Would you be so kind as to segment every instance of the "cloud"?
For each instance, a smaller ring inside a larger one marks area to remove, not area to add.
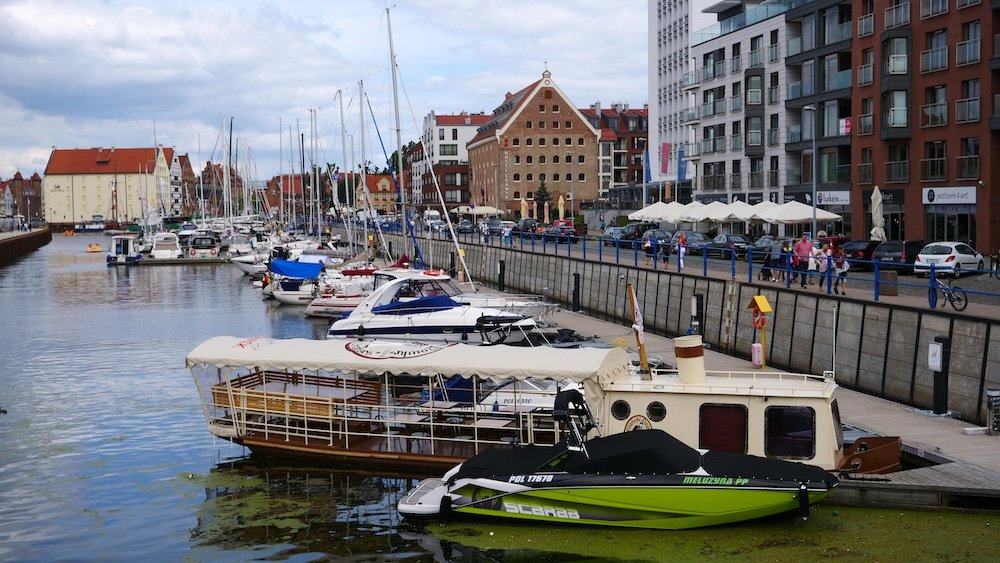
[[[83,0],[72,2],[9,0],[0,2],[0,128],[0,178],[44,168],[51,147],[151,146],[155,121],[156,140],[196,159],[200,140],[202,161],[212,156],[222,128],[233,117],[234,133],[259,161],[256,166],[263,179],[277,173],[279,144],[288,159],[287,127],[298,125],[308,136],[309,108],[316,109],[324,161],[338,161],[341,154],[338,89],[343,91],[346,127],[355,135],[360,121],[357,82],[362,80],[384,138],[394,129],[385,2],[303,1],[245,3],[237,0],[157,2],[153,0]],[[580,0],[569,3],[539,3],[528,0],[406,0],[392,9],[392,31],[398,59],[403,142],[416,138],[426,112],[492,111],[507,91],[515,91],[538,79],[546,66],[565,93],[582,108],[599,99],[640,105],[646,101],[645,2],[633,0],[611,6],[595,0]],[[378,140],[369,140],[370,154],[375,154]]]

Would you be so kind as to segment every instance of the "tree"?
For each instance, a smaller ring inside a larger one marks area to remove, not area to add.
[[[551,201],[552,197],[547,188],[544,180],[542,180],[534,194],[534,199],[537,203],[539,212],[544,208],[545,203]]]

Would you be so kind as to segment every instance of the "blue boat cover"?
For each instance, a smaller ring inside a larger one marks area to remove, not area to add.
[[[270,266],[270,270],[276,274],[294,278],[305,279],[314,279],[318,278],[319,272],[323,270],[324,265],[320,263],[302,263],[278,259],[272,259]]]
[[[377,306],[372,308],[372,312],[376,314],[396,314],[401,315],[431,312],[445,310],[461,306],[461,304],[453,300],[446,295],[436,295],[416,298],[408,301],[399,301]]]

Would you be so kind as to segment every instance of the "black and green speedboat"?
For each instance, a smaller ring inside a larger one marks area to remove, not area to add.
[[[664,529],[684,529],[737,522],[792,511],[807,517],[810,506],[830,494],[839,481],[833,474],[813,465],[732,453],[694,450],[661,430],[638,430],[574,443],[581,433],[570,423],[566,440],[553,446],[487,450],[450,470],[442,479],[426,479],[406,495],[397,508],[405,517],[457,517],[463,515],[565,523]]]

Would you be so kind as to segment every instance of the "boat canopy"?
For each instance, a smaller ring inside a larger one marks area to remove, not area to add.
[[[316,279],[324,267],[323,263],[306,263],[290,261],[279,259],[273,259],[270,265],[270,269],[273,273],[293,278],[306,279]]]
[[[630,359],[626,351],[619,348],[588,348],[516,347],[501,345],[440,344],[436,343],[342,340],[333,341],[302,339],[245,338],[221,336],[204,341],[188,354],[185,365],[190,368],[206,364],[219,368],[276,370],[283,371],[334,371],[387,374],[459,375],[466,378],[476,376],[493,379],[523,379],[530,378],[562,380],[568,379],[578,382],[591,381],[591,386],[630,373]]]

